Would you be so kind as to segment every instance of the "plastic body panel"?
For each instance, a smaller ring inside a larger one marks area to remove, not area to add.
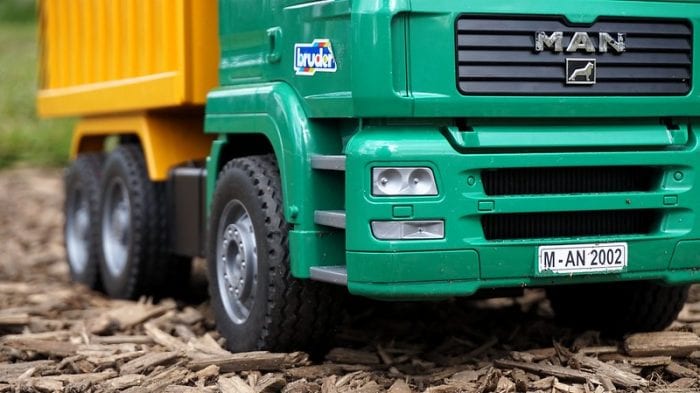
[[[175,0],[166,2],[151,0],[138,1],[132,0],[98,1],[80,2],[69,6],[58,0],[42,0],[40,4],[41,48],[41,83],[38,95],[38,112],[45,116],[89,115],[188,105],[203,105],[207,92],[217,84],[216,72],[219,52],[217,31],[211,26],[217,19],[215,0]]]
[[[669,18],[686,20],[694,27],[700,19],[700,7],[691,2],[669,2],[601,0],[589,1],[578,0],[560,3],[543,0],[531,0],[515,3],[509,0],[481,1],[440,0],[352,1],[345,0],[302,2],[274,0],[221,0],[222,58],[221,85],[241,85],[271,81],[285,81],[296,91],[308,117],[398,118],[403,117],[480,117],[557,118],[659,116],[693,116],[700,105],[700,99],[693,88],[686,96],[659,97],[533,96],[463,96],[457,89],[455,62],[455,20],[463,14],[564,16],[571,24],[589,24],[602,16],[610,18]],[[330,39],[337,62],[337,71],[309,76],[294,75],[293,48],[296,43],[310,43],[315,39]],[[269,32],[270,28],[278,31],[273,46]],[[699,75],[699,64],[694,62],[692,75]],[[692,58],[698,58],[698,45],[693,45]],[[248,12],[253,7],[260,12]]]
[[[318,226],[314,223],[314,210],[319,209],[332,209],[343,208],[342,178],[330,177],[320,175],[312,170],[310,157],[315,154],[328,154],[341,150],[341,141],[338,135],[343,123],[315,121],[306,117],[297,95],[286,83],[267,83],[239,87],[226,87],[215,90],[209,95],[205,125],[206,133],[221,134],[212,146],[207,168],[208,175],[207,184],[207,206],[210,204],[219,171],[229,157],[224,156],[228,146],[235,145],[240,138],[250,134],[262,134],[269,142],[276,157],[280,169],[285,216],[289,224],[293,225],[289,238],[290,251],[292,255],[292,273],[298,277],[308,278],[310,266],[334,265],[344,259],[345,241],[344,232]]]
[[[154,113],[144,112],[119,115],[84,118],[78,122],[73,136],[71,148],[71,157],[75,158],[80,152],[89,151],[101,151],[104,147],[103,141],[108,137],[114,135],[137,135],[145,156],[149,177],[154,181],[163,181],[167,179],[169,172],[174,166],[191,161],[204,160],[209,152],[213,137],[203,133],[202,117],[200,113]]]
[[[527,140],[511,139],[509,148],[482,148],[460,149],[447,127],[439,124],[416,126],[393,124],[369,124],[352,137],[346,148],[347,271],[350,292],[381,298],[416,298],[434,296],[469,295],[481,288],[548,285],[623,280],[653,279],[671,283],[693,282],[699,279],[696,242],[686,240],[700,238],[697,220],[700,196],[696,172],[700,149],[695,132],[675,143],[663,137],[667,132],[666,126],[646,124],[645,120],[637,119],[618,129],[621,134],[614,143],[604,138],[600,141],[590,140],[590,134],[604,134],[609,125],[540,124],[540,132],[549,132],[551,143],[539,142],[540,151],[526,151]],[[651,191],[630,192],[493,196],[485,194],[481,179],[482,169],[508,168],[626,166],[653,166],[661,170]],[[483,233],[481,218],[486,215],[497,214],[651,209],[659,212],[660,217],[649,234],[505,240],[488,240]],[[542,245],[600,243],[627,242],[629,246],[629,265],[624,271],[615,273],[559,274],[548,272],[539,273],[537,267],[537,249]],[[371,168],[378,166],[427,166],[434,170],[440,192],[438,196],[408,197],[379,197],[371,195]],[[395,206],[413,207],[410,220],[445,220],[445,239],[382,241],[373,237],[369,223],[374,220],[395,220]],[[472,135],[490,131],[488,125],[461,133]],[[527,126],[509,125],[512,132]],[[649,135],[635,131],[635,125]],[[640,149],[647,142],[655,146]],[[444,275],[436,279],[436,269]],[[573,145],[582,148],[570,150]]]
[[[554,3],[543,0],[513,1],[406,0],[348,1],[220,0],[222,45],[221,87],[209,95],[205,131],[219,136],[211,151],[208,173],[216,174],[226,158],[226,149],[246,134],[262,134],[269,140],[280,163],[287,221],[293,226],[290,242],[293,275],[308,279],[311,266],[346,265],[350,292],[378,298],[424,298],[471,294],[481,288],[533,286],[640,279],[658,280],[673,284],[699,281],[698,266],[691,250],[700,233],[696,227],[698,193],[695,176],[699,159],[694,116],[700,115],[700,100],[694,87],[687,95],[670,97],[568,96],[463,96],[457,89],[455,66],[455,20],[461,14],[491,14],[564,16],[571,24],[590,24],[601,16],[613,18],[632,17],[681,18],[693,25],[696,38],[700,9],[697,3],[605,0]],[[486,197],[479,181],[480,170],[497,168],[598,166],[658,166],[664,175],[656,188],[647,192]],[[651,234],[498,241],[486,241],[479,218],[486,214],[628,210],[645,209],[659,211],[662,217]],[[540,245],[616,242],[629,243],[630,263],[626,271],[610,274],[555,275],[537,273],[536,249]],[[436,174],[439,196],[372,198],[370,173],[373,166],[429,166]],[[442,240],[380,241],[371,236],[370,221],[398,219],[445,220],[447,237]],[[337,62],[337,72],[295,76],[293,65],[294,44],[330,39]],[[313,154],[346,155],[346,173],[335,178],[310,168]],[[345,232],[314,224],[314,210],[346,210]],[[209,175],[207,187],[210,196],[215,186],[216,175]],[[698,44],[694,38],[692,58],[697,58]],[[677,172],[685,174],[682,181],[670,177]],[[695,61],[692,75],[698,75],[699,66]]]

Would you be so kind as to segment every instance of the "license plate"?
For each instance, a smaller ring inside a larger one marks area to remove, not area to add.
[[[566,273],[609,272],[623,270],[627,265],[628,260],[627,251],[627,243],[606,243],[602,244],[586,244],[564,245],[540,246],[538,250],[538,264],[539,272]]]

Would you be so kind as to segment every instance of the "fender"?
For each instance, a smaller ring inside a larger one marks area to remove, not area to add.
[[[344,177],[331,178],[314,175],[311,165],[311,155],[316,154],[338,154],[342,151],[340,131],[329,123],[308,118],[295,91],[286,83],[277,82],[239,87],[229,87],[216,90],[209,94],[205,122],[205,132],[219,134],[219,138],[213,143],[207,167],[207,206],[210,206],[218,175],[225,162],[234,157],[223,157],[225,145],[237,143],[236,135],[251,134],[262,134],[267,138],[277,159],[281,177],[285,219],[294,226],[290,233],[290,251],[292,259],[292,273],[298,277],[305,278],[309,276],[308,267],[313,266],[344,263],[344,232],[331,232],[326,228],[320,228],[314,222],[314,210],[321,209],[342,208],[344,197]]]

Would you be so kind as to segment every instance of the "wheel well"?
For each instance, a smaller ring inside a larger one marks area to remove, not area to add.
[[[143,149],[141,141],[139,137],[136,133],[126,133],[122,134],[85,135],[80,138],[76,153],[78,154],[90,152],[108,152],[120,145],[129,144],[136,144]]]
[[[262,155],[272,153],[274,154],[273,146],[266,136],[262,134],[235,134],[228,136],[228,142],[223,146],[217,168],[217,173],[220,172],[225,164],[232,159],[252,155]]]

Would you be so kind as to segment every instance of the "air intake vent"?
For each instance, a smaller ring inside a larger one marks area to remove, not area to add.
[[[502,240],[596,236],[647,234],[654,230],[658,220],[658,212],[651,210],[625,210],[623,211],[595,211],[548,213],[504,214],[483,215],[482,220],[482,226],[486,240]]]
[[[482,171],[481,177],[485,192],[488,196],[511,195],[520,195],[590,193],[634,192],[643,192],[652,190],[658,184],[660,172],[657,168],[633,166],[635,167],[571,167],[549,168],[515,168],[488,170]]]
[[[685,95],[690,91],[692,62],[692,27],[686,20],[602,18],[592,25],[582,26],[572,25],[560,17],[495,17],[462,15],[456,22],[457,78],[459,91],[466,95]],[[622,34],[625,49],[621,52],[604,43],[606,51],[601,52],[600,33],[606,33],[610,39],[618,40]],[[535,45],[538,31],[553,39],[537,51]],[[567,51],[567,47],[577,32],[582,49]],[[562,33],[561,42],[551,35],[556,32]],[[570,83],[574,81],[587,81],[582,84]],[[571,78],[576,69],[578,77]],[[567,59],[572,60],[567,67]]]

